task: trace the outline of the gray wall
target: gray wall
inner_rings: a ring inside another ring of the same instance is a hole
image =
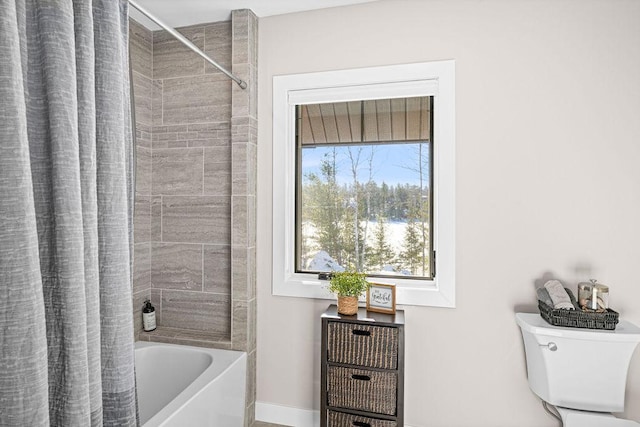
[[[247,90],[242,90],[231,80],[164,31],[152,32],[132,20],[130,28],[130,44],[135,96],[137,143],[137,163],[134,278],[134,314],[137,339],[248,351],[248,374],[247,423],[253,420],[255,393],[256,340],[255,335],[255,194],[257,126],[257,19],[250,10],[233,11],[231,21],[189,26],[178,31],[223,66],[250,83]],[[145,298],[150,298],[156,309],[158,329],[149,333],[142,331],[141,308]]]

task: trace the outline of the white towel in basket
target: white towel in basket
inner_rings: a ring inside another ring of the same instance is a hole
[[[555,309],[564,309],[573,310],[575,309],[573,305],[569,296],[565,290],[562,284],[557,280],[549,280],[544,285],[545,289],[547,290],[552,301]]]

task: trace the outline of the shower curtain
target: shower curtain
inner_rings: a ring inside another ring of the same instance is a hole
[[[128,5],[126,0],[0,0],[0,426],[128,426],[137,424],[136,408],[130,266],[132,226],[132,145],[128,67]]]

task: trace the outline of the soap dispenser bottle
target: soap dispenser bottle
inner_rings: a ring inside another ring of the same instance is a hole
[[[156,329],[156,316],[155,309],[149,300],[147,299],[144,306],[142,311],[143,321],[143,329],[147,332],[152,331]]]

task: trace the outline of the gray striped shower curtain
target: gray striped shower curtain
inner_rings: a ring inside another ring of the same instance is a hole
[[[136,426],[136,407],[130,267],[132,225],[132,145],[128,67],[128,5],[126,0],[0,0],[0,426]]]

